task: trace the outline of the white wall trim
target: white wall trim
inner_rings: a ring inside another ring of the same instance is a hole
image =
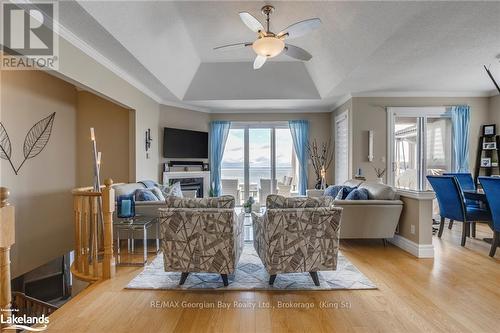
[[[81,51],[89,56],[121,78],[126,81],[145,94],[154,100],[158,103],[162,103],[162,98],[154,93],[143,84],[137,80],[129,74],[116,65],[110,60],[77,36],[59,22],[54,21],[59,27],[59,35],[65,39]]]
[[[375,92],[367,92],[351,93],[352,97],[388,97],[386,98],[395,97],[440,97],[444,98],[449,97],[488,97],[491,95],[491,91],[377,91]]]
[[[432,244],[418,244],[410,240],[399,235],[394,235],[394,238],[387,240],[396,246],[418,258],[434,258],[434,248]]]

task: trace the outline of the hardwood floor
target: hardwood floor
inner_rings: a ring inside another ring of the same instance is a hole
[[[478,226],[477,239],[468,238],[465,249],[460,246],[461,223],[455,223],[452,230],[445,229],[442,239],[434,238],[436,254],[435,259],[417,259],[391,245],[384,247],[381,241],[342,241],[341,250],[361,271],[377,284],[379,290],[290,292],[186,292],[125,290],[124,287],[142,268],[119,267],[116,278],[95,285],[82,292],[51,316],[48,332],[112,332],[337,332],[498,332],[500,321],[500,250],[494,258],[488,257],[489,245],[482,241],[482,237],[491,237],[491,230],[486,226]],[[199,309],[155,307],[151,305],[160,302],[185,301],[189,304],[227,302],[267,302],[275,308],[242,309],[234,308]],[[277,308],[280,303],[309,305],[314,308]],[[320,308],[323,302],[328,302],[334,308]]]

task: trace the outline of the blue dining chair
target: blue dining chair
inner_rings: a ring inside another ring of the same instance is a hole
[[[494,177],[479,177],[479,180],[487,198],[493,220],[490,226],[494,233],[490,251],[489,256],[493,257],[495,254],[497,248],[500,244],[500,178]]]
[[[470,230],[470,223],[475,222],[491,222],[491,215],[489,210],[480,208],[473,206],[467,206],[460,186],[455,176],[426,176],[433,189],[436,194],[440,210],[441,219],[439,228],[438,237],[441,237],[444,227],[445,217],[451,220],[463,222],[461,246],[465,246],[467,234],[467,230]]]
[[[458,173],[443,173],[444,176],[455,176],[460,186],[462,191],[476,191],[476,186],[474,180],[471,173],[462,173],[456,172]],[[466,199],[466,205],[469,205],[479,207],[479,203],[472,200]],[[472,225],[472,237],[475,237],[476,230],[474,222]],[[448,229],[452,229],[453,224],[453,220],[449,220]]]

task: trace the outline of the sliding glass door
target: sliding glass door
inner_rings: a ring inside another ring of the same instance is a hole
[[[228,138],[222,161],[222,189],[224,194],[229,194],[236,197],[240,205],[251,196],[258,203],[264,206],[267,195],[277,193],[287,196],[293,195],[296,191],[297,177],[298,173],[296,157],[294,152],[292,138],[287,123],[280,122],[267,124],[257,123],[233,123]]]

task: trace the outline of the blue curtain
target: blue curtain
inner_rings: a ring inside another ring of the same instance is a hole
[[[209,129],[210,155],[209,158],[210,168],[211,184],[214,196],[221,196],[221,167],[222,159],[227,139],[231,125],[230,121],[211,121]]]
[[[289,126],[295,150],[299,163],[299,175],[298,190],[300,195],[306,195],[306,191],[308,184],[308,155],[307,148],[309,137],[309,122],[305,120],[289,120]]]
[[[470,107],[466,105],[462,105],[460,106],[453,106],[451,109],[453,132],[453,141],[454,163],[454,172],[469,172],[469,138],[470,116]]]

